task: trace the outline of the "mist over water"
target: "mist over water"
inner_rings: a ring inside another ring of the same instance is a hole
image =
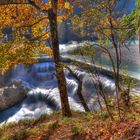
[[[26,86],[30,89],[28,93],[27,92],[27,97],[20,103],[8,109],[1,112],[0,113],[0,123],[3,124],[9,122],[18,121],[22,119],[36,118],[40,116],[42,114],[49,114],[55,111],[58,111],[61,107],[59,93],[57,86],[57,81],[55,73],[55,66],[53,62],[42,62],[44,63],[39,63],[28,66],[30,67],[26,67],[23,65],[19,65],[15,68],[13,68],[11,81],[12,80],[21,80],[25,86]],[[99,109],[99,105],[96,101],[95,103],[96,91],[93,84],[93,79],[90,74],[88,74],[83,71],[78,70],[76,71],[78,75],[83,81],[83,86],[82,93],[84,96],[89,106],[92,111],[95,111]],[[81,104],[77,95],[77,90],[78,84],[75,78],[67,71],[65,71],[65,73],[67,84],[68,96],[70,104],[71,109],[75,110],[84,111],[84,110]],[[102,85],[103,85],[107,92],[109,92],[113,93],[114,91],[114,84],[113,80],[101,75],[100,77]]]

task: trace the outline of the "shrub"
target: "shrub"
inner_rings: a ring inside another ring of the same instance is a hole
[[[82,121],[78,118],[64,118],[62,122],[63,124],[76,123],[80,122]]]
[[[71,129],[72,133],[77,134],[78,134],[83,131],[83,128],[79,126],[73,126]]]
[[[14,134],[10,136],[9,140],[22,140],[26,139],[28,135],[27,134],[26,130],[20,130]]]
[[[108,112],[104,111],[103,111],[99,113],[100,118],[105,119],[109,117],[109,116]]]
[[[32,136],[30,137],[38,135],[40,132],[41,131],[40,128],[33,128],[29,130],[28,130],[27,134],[28,132],[28,136]]]
[[[20,120],[18,124],[20,125],[29,126],[33,124],[34,122],[34,118],[33,120],[27,119],[23,120]]]
[[[48,124],[48,128],[49,130],[53,130],[58,127],[58,121],[52,122],[50,121]]]

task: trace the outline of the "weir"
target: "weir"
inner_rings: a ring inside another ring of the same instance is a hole
[[[39,63],[33,64],[27,67],[23,65],[17,65],[17,67],[12,69],[12,75],[11,80],[21,80],[25,86],[29,88],[30,89],[28,93],[27,92],[27,97],[20,103],[6,110],[0,112],[0,123],[3,124],[9,122],[18,121],[24,119],[36,118],[43,114],[49,114],[55,111],[58,111],[61,107],[60,101],[59,92],[57,85],[57,81],[55,73],[55,66],[51,59],[49,57],[48,61],[45,59],[39,60]],[[82,93],[85,98],[87,103],[89,107],[92,111],[96,111],[99,110],[99,105],[95,98],[97,98],[96,91],[93,84],[93,79],[90,74],[88,74],[83,70],[78,70],[77,68],[76,72],[78,76],[82,79],[83,83]],[[77,90],[78,84],[75,78],[66,70],[65,71],[65,75],[67,83],[67,85],[68,97],[71,109],[75,110],[84,111],[84,110],[77,95]],[[111,78],[101,74],[100,77],[101,84],[102,84],[107,94],[109,93],[113,94],[114,92],[114,82]],[[64,62],[69,62],[66,58]]]

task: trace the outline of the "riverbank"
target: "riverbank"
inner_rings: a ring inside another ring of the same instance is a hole
[[[134,79],[140,81],[140,58],[139,47],[137,43],[133,43],[133,42],[127,47],[122,47],[121,50],[121,63],[120,68],[122,72],[121,72],[122,74],[125,73]],[[93,52],[93,60],[88,56],[86,56],[86,54],[83,56],[80,55],[79,50],[81,49],[77,49],[80,48],[85,48],[85,52],[86,50],[85,43],[77,45],[77,48],[69,51],[65,54],[63,54],[64,59],[65,58],[69,58],[71,60],[78,61],[82,62],[87,63],[90,65],[95,65],[97,67],[102,67],[103,70],[107,71],[111,71],[112,69],[112,65],[109,57],[108,54],[104,53],[104,52],[101,48],[97,47],[95,47],[95,55]],[[109,48],[109,51],[115,63],[116,61],[115,49],[113,48]],[[92,46],[92,42],[88,42],[91,43]],[[94,59],[94,64],[93,62]]]
[[[140,138],[140,111],[139,107],[140,103],[140,98],[136,98],[131,101],[131,106],[129,110],[124,110],[122,113],[122,117],[121,121],[118,117],[117,112],[113,111],[114,116],[115,120],[111,121],[106,111],[101,112],[97,113],[89,113],[73,112],[73,117],[71,118],[62,118],[61,114],[60,112],[54,113],[50,115],[42,115],[40,118],[36,119],[20,121],[19,123],[11,123],[4,126],[0,127],[0,136],[1,140],[13,140],[11,139],[18,140],[139,140]]]

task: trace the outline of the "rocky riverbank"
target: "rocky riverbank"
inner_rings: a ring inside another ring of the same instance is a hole
[[[14,105],[15,105],[20,102],[25,98],[28,91],[28,90],[22,83],[22,81],[16,80],[18,81],[14,81],[12,82],[8,85],[1,88],[0,89],[0,111],[4,110]]]

